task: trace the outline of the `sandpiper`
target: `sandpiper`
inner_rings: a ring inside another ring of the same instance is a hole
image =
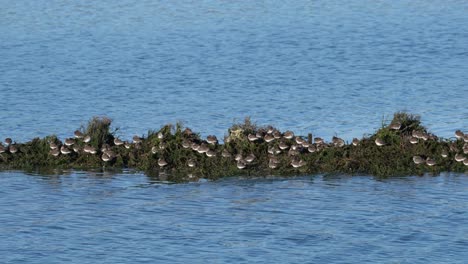
[[[142,142],[142,138],[138,137],[140,136],[135,135],[132,139],[133,139],[133,143],[138,144]]]
[[[205,153],[209,151],[210,150],[208,146],[204,143],[203,142],[197,150],[198,153]]]
[[[73,146],[73,150],[75,153],[79,153],[80,151],[80,147],[76,145]]]
[[[97,152],[95,148],[91,146],[87,145],[85,145],[83,150],[85,153],[94,154],[98,153]]]
[[[413,156],[413,162],[416,164],[421,164],[425,163],[425,160],[420,156]]]
[[[257,140],[259,139],[255,136],[257,135],[249,134],[248,136],[248,140],[252,142],[256,141]]]
[[[215,157],[216,156],[216,152],[213,150],[208,150],[205,154],[207,155],[205,156],[211,157]]]
[[[214,145],[218,143],[217,137],[214,135],[211,135],[207,136],[207,142],[210,144]]]
[[[7,147],[8,146],[12,144],[12,139],[10,138],[6,138],[4,141]]]
[[[290,140],[291,139],[294,137],[294,133],[291,131],[286,131],[283,136],[285,138]]]
[[[198,151],[198,150],[200,147],[200,145],[196,143],[193,142],[191,145],[191,149],[194,151]]]
[[[151,149],[151,153],[154,154],[156,154],[158,150],[159,149],[155,146],[154,145]]]
[[[65,146],[62,146],[60,149],[61,154],[66,155],[70,154],[71,152],[72,151]]]
[[[307,163],[301,159],[295,159],[293,160],[292,160],[291,164],[294,168],[298,168],[303,166]]]
[[[315,143],[318,144],[324,144],[324,140],[323,139],[319,137],[315,137],[314,140]]]
[[[375,140],[375,144],[378,146],[384,146],[385,145],[385,141],[379,138],[376,138]]]
[[[442,149],[441,156],[445,158],[448,157],[448,153],[447,150],[444,149],[443,151]]]
[[[223,158],[227,158],[231,157],[231,155],[229,151],[225,149],[224,148],[221,154],[221,155]]]
[[[425,141],[427,141],[429,139],[429,135],[426,133],[421,133],[420,136],[420,138],[424,140]]]
[[[258,139],[260,139],[264,137],[264,135],[263,131],[257,131],[256,134],[255,134]]]
[[[0,153],[4,153],[6,151],[5,147],[1,144],[0,145]]]
[[[242,170],[243,169],[247,166],[246,165],[245,161],[241,160],[240,159],[237,163],[237,168]]]
[[[71,138],[66,138],[64,142],[66,146],[72,146],[75,142],[75,140]]]
[[[49,145],[50,149],[55,150],[53,149],[58,149],[58,145],[54,142],[50,142]]]
[[[191,158],[190,161],[189,159],[187,163],[188,167],[190,167],[192,168],[196,166],[195,160],[194,162]]]
[[[413,144],[417,144],[419,141],[419,139],[415,137],[411,137],[409,140],[410,143]]]
[[[186,136],[191,136],[193,133],[191,129],[189,128],[185,128],[184,132],[183,130],[183,135]]]
[[[163,139],[164,136],[162,132],[158,132],[157,136],[158,138],[159,139]]]
[[[359,139],[355,138],[353,138],[352,143],[353,146],[358,146],[359,144]]]
[[[401,123],[399,122],[395,122],[391,124],[390,124],[389,128],[393,130],[400,130],[401,126]]]
[[[83,142],[85,143],[89,143],[91,141],[91,137],[88,135],[87,135],[83,138]]]
[[[264,140],[268,143],[269,143],[275,140],[275,137],[271,134],[267,134],[266,136],[265,134]]]
[[[59,156],[60,152],[58,149],[51,149],[50,152],[51,155],[55,157]]]
[[[333,137],[332,140],[333,143],[335,147],[343,147],[345,145],[345,141],[342,139],[337,137]]]
[[[468,159],[465,159],[463,162],[464,165],[467,166],[468,166]]]
[[[428,157],[426,160],[426,164],[429,166],[433,166],[436,165],[436,161],[435,160]]]
[[[284,142],[279,142],[281,143],[277,146],[282,150],[284,150],[289,148],[289,146]]]
[[[235,156],[235,160],[238,161],[242,160],[242,154],[236,154]]]
[[[190,140],[185,139],[185,140],[182,141],[182,147],[186,149],[191,147],[192,143]]]
[[[101,157],[101,159],[105,162],[107,162],[111,160],[113,158],[107,153],[103,153]]]
[[[277,130],[276,129],[273,133],[273,137],[276,139],[280,139],[281,137],[281,133]]]
[[[455,133],[456,138],[459,139],[463,139],[464,137],[464,133],[460,130],[456,130]]]
[[[460,162],[462,162],[466,159],[463,154],[456,154],[455,157],[455,161]]]
[[[305,140],[298,136],[294,138],[296,139],[295,140],[296,144],[302,145],[302,144],[306,142]]]
[[[463,146],[463,152],[464,154],[468,154],[468,144],[465,144],[464,148]]]
[[[269,167],[270,169],[274,169],[277,168],[277,167],[279,163],[278,159],[274,157],[271,157],[269,160]]]
[[[310,145],[308,148],[308,152],[313,153],[317,151],[317,149],[315,145]]]
[[[270,126],[268,127],[267,128],[267,132],[266,130],[267,134],[271,134],[276,130],[272,127]]]
[[[129,142],[125,141],[124,144],[124,146],[126,149],[130,149],[131,145]]]
[[[18,152],[18,148],[17,147],[15,144],[11,144],[9,147],[9,152],[13,154]]]
[[[74,132],[74,137],[78,139],[80,139],[84,137],[84,135],[81,131],[77,130]]]
[[[158,165],[161,167],[163,167],[167,165],[168,164],[165,159],[161,158],[159,158],[158,161]]]
[[[465,134],[463,139],[465,143],[468,143],[468,134]]]
[[[124,142],[118,138],[114,138],[114,145],[119,146],[124,144]]]
[[[249,154],[245,159],[246,162],[249,163],[254,162],[252,161],[256,158],[254,154]]]

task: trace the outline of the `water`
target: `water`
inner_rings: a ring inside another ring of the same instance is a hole
[[[437,177],[427,176],[377,180],[364,176],[349,177],[343,176],[332,177],[320,176],[286,179],[266,179],[248,180],[236,178],[214,182],[170,185],[154,182],[142,175],[117,174],[113,175],[78,173],[55,176],[26,175],[21,172],[0,173],[0,220],[2,224],[0,235],[0,253],[4,263],[151,263],[159,262],[176,263],[415,263],[466,263],[468,242],[468,178],[464,175],[445,174]]]
[[[348,140],[373,132],[380,127],[382,118],[390,117],[395,111],[406,110],[422,115],[424,124],[433,132],[444,137],[452,136],[456,129],[468,130],[468,74],[468,2],[461,1],[355,1],[345,4],[340,1],[294,1],[293,5],[278,1],[260,2],[254,1],[205,1],[201,2],[183,1],[172,2],[143,0],[101,1],[87,3],[63,1],[0,1],[0,96],[3,102],[0,106],[0,138],[9,137],[22,141],[54,133],[65,138],[95,115],[106,115],[114,119],[114,125],[121,128],[119,135],[126,139],[180,120],[203,135],[214,134],[221,138],[233,122],[249,115],[260,124],[272,124],[281,129],[291,129],[300,134],[311,133],[328,139],[336,134]]]
[[[214,134],[221,138],[233,122],[249,116],[260,124],[270,124],[302,134],[311,133],[328,139],[337,134],[347,140],[373,132],[396,111],[405,110],[422,115],[423,124],[439,136],[451,137],[457,128],[468,132],[468,3],[464,1],[295,1],[289,4],[282,1],[93,1],[0,1],[0,138],[10,137],[19,142],[52,134],[65,138],[95,115],[105,115],[113,118],[117,134],[124,139],[179,120],[203,135]],[[88,263],[221,262],[250,263],[254,262],[299,263],[465,263],[468,258],[467,197],[468,180],[466,174],[402,178],[379,181],[370,177],[323,176],[289,179],[232,179],[215,182],[172,185],[158,183],[138,173],[116,174],[61,172],[50,177],[9,171],[0,173],[0,252],[5,263]]]

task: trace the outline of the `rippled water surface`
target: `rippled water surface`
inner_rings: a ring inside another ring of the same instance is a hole
[[[236,178],[214,182],[168,185],[155,182],[140,174],[120,174],[114,175],[82,173],[73,173],[57,176],[41,176],[12,172],[0,173],[0,231],[0,253],[5,263],[153,263],[157,262],[178,263],[414,263],[465,263],[468,258],[468,176],[446,174],[436,177],[413,177],[379,180],[367,176],[337,177],[318,176],[287,179],[254,179],[247,180]]]
[[[10,137],[19,142],[56,133],[62,139],[96,115],[106,115],[114,119],[114,128],[120,127],[117,135],[125,139],[179,120],[203,135],[214,134],[221,138],[233,122],[250,116],[260,124],[269,124],[301,134],[310,133],[327,138],[337,135],[349,140],[373,132],[396,111],[405,110],[422,115],[423,124],[439,136],[451,137],[457,128],[468,132],[468,2],[451,0],[419,1],[154,1],[146,0],[96,1],[30,0],[20,1],[0,0],[0,138]],[[122,174],[63,172],[53,176],[41,176],[9,171],[0,173],[0,262],[11,263],[227,263],[465,263],[468,258],[468,179],[466,174],[402,178],[378,180],[371,177],[321,176],[287,179],[240,179],[172,185],[158,183],[141,174],[128,172]]]

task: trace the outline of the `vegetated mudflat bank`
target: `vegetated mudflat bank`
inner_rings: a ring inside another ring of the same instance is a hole
[[[236,175],[264,176],[269,175],[285,176],[324,173],[367,174],[383,177],[409,175],[419,175],[429,172],[437,174],[442,171],[464,172],[468,170],[468,135],[458,130],[454,131],[454,137],[449,139],[440,138],[429,132],[421,124],[419,116],[403,112],[394,113],[393,120],[372,134],[359,139],[355,138],[349,143],[338,137],[334,137],[329,141],[311,134],[300,136],[291,131],[281,131],[271,126],[257,126],[247,117],[244,122],[232,125],[221,144],[213,134],[203,139],[199,134],[179,124],[173,125],[164,125],[161,129],[149,132],[144,136],[134,136],[131,142],[116,138],[116,130],[111,130],[111,119],[104,117],[96,117],[90,120],[87,126],[77,130],[62,141],[53,135],[20,144],[9,137],[0,146],[0,169],[11,169],[32,170],[52,168],[89,170],[99,168],[115,169],[130,168],[140,170],[149,175],[176,182],[195,180],[199,178],[215,179]]]

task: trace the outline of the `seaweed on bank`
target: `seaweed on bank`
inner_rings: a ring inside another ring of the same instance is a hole
[[[393,118],[389,124],[385,124],[373,134],[347,145],[343,140],[335,136],[329,144],[318,138],[313,142],[311,133],[306,137],[297,136],[291,131],[282,132],[271,126],[259,126],[247,118],[243,122],[232,125],[224,139],[224,143],[219,143],[216,137],[211,135],[205,139],[180,123],[164,125],[158,130],[151,130],[143,137],[135,136],[132,142],[119,140],[111,129],[111,119],[104,117],[93,117],[85,128],[75,131],[75,138],[61,141],[54,135],[41,139],[37,138],[25,143],[10,143],[0,146],[0,167],[9,169],[37,170],[46,168],[63,169],[115,169],[132,168],[140,170],[153,177],[174,182],[190,181],[200,178],[216,179],[236,175],[259,176],[275,175],[282,176],[321,173],[371,174],[376,176],[385,177],[397,175],[419,175],[426,172],[437,173],[444,171],[465,172],[468,167],[468,155],[467,136],[460,131],[456,132],[457,140],[440,139],[426,130],[421,124],[419,116],[403,112],[394,113]]]

